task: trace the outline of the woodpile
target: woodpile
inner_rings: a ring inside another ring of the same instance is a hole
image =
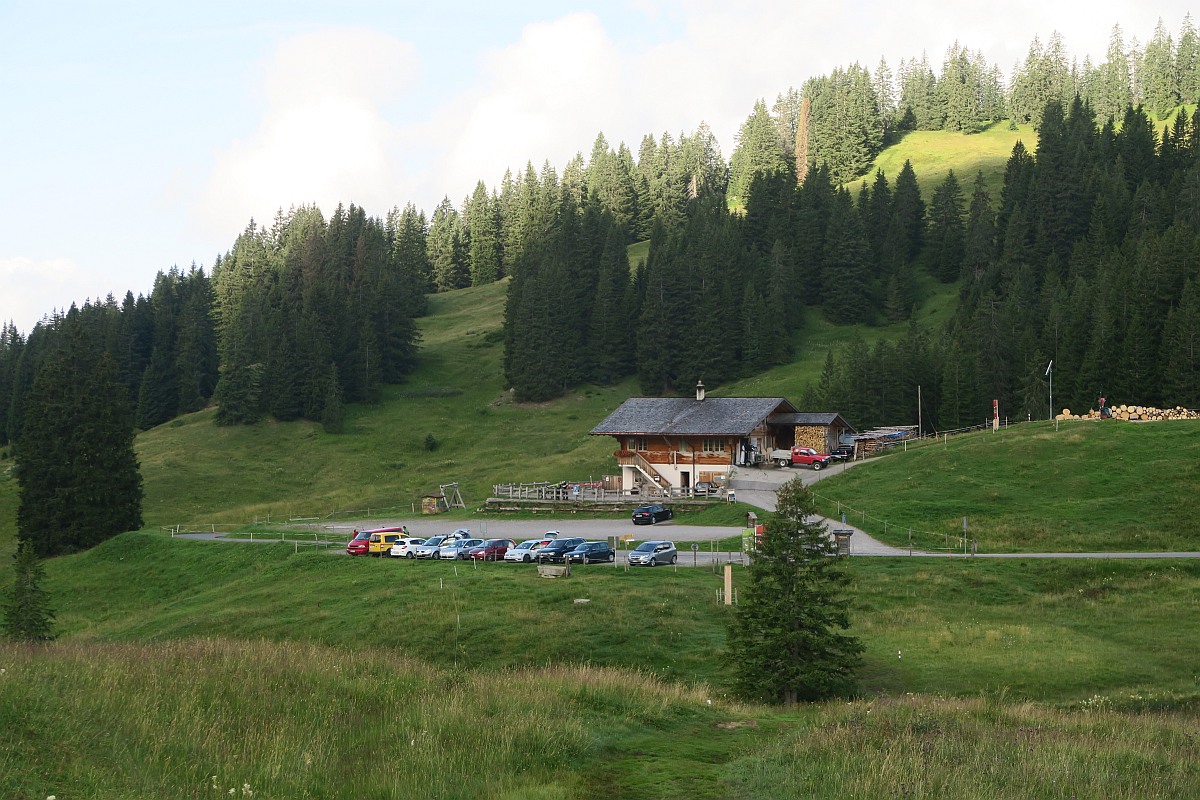
[[[1112,418],[1133,421],[1153,421],[1187,419],[1200,419],[1200,412],[1187,409],[1179,406],[1169,409],[1161,409],[1148,406],[1126,405],[1110,406]],[[1084,420],[1101,418],[1100,412],[1094,408],[1083,414],[1073,414],[1070,409],[1064,408],[1062,412],[1055,417],[1059,420]]]
[[[809,447],[820,453],[828,452],[828,429],[824,426],[807,426],[797,425],[794,429],[794,442],[795,446]]]

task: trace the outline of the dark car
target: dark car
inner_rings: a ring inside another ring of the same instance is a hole
[[[851,459],[854,451],[854,447],[850,445],[841,445],[831,450],[830,455],[831,461],[841,462],[844,463]]]
[[[653,524],[665,520],[669,520],[673,518],[673,511],[659,504],[643,506],[635,509],[632,514],[632,522],[635,524]]]
[[[501,560],[510,548],[515,547],[515,542],[508,539],[492,539],[470,549],[467,553],[467,557],[473,560],[494,561]]]
[[[715,482],[707,481],[702,481],[696,483],[693,487],[693,494],[698,496],[709,495],[715,495],[719,493],[720,488]]]
[[[567,553],[572,551],[585,542],[583,538],[572,537],[556,539],[537,551],[535,555],[538,563],[563,563]]]
[[[615,562],[615,552],[606,542],[592,541],[585,542],[574,549],[566,553],[564,558],[567,563],[577,563],[584,564],[596,562]]]

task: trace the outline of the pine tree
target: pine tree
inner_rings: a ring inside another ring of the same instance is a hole
[[[942,183],[935,189],[930,208],[930,222],[928,238],[930,272],[944,282],[952,282],[958,278],[962,269],[965,250],[965,238],[964,213],[962,192],[954,173],[951,169]]]
[[[753,112],[743,124],[738,135],[738,142],[730,161],[728,194],[733,202],[744,203],[748,195],[752,181],[757,176],[784,171],[789,175],[794,175],[792,154],[788,151],[775,123],[771,118],[763,101],[759,100],[755,104]]]
[[[142,480],[133,446],[133,419],[130,403],[110,361],[87,340],[74,308],[61,323],[58,342],[39,370],[29,395],[22,434],[16,448],[19,501],[17,516],[19,540],[31,543],[39,555],[50,555],[87,549],[116,534],[141,527]]]
[[[339,434],[345,431],[345,409],[342,400],[340,384],[337,368],[331,365],[329,374],[325,384],[325,394],[321,417],[321,422],[324,432],[332,434]]]
[[[833,323],[844,324],[870,318],[871,300],[871,284],[868,272],[871,259],[871,251],[862,227],[861,218],[853,208],[849,193],[844,189],[837,193],[830,219],[821,274],[823,304],[826,315]]]
[[[490,196],[483,182],[479,180],[472,196],[469,208],[465,211],[466,223],[469,234],[469,256],[471,283],[475,286],[489,284],[499,279],[502,274],[502,265],[500,219],[497,197]]]
[[[1174,46],[1161,18],[1159,18],[1153,36],[1146,46],[1143,56],[1142,78],[1143,102],[1159,119],[1165,119],[1180,102],[1180,92],[1179,75],[1176,68]]]
[[[24,642],[44,642],[54,639],[52,629],[54,614],[50,607],[49,596],[42,584],[45,579],[45,570],[32,543],[27,541],[21,541],[14,555],[15,580],[4,608],[4,632],[10,640]]]
[[[428,255],[431,265],[433,282],[438,291],[446,291],[470,285],[471,280],[461,218],[447,196],[433,212],[428,239]]]
[[[738,693],[749,700],[779,703],[811,702],[838,696],[851,696],[855,691],[855,676],[864,648],[857,638],[838,632],[849,628],[849,602],[842,592],[850,581],[842,570],[836,549],[817,516],[815,496],[795,478],[777,491],[777,508],[748,571],[748,585],[744,586],[729,634],[729,652]]]

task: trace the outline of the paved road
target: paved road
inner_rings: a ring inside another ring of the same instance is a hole
[[[725,526],[705,526],[685,525],[673,520],[650,526],[634,526],[626,519],[548,519],[542,522],[528,520],[480,519],[452,522],[430,517],[414,519],[372,519],[321,526],[323,530],[349,534],[355,529],[405,525],[415,537],[449,533],[460,526],[483,538],[511,538],[520,541],[553,530],[565,535],[600,540],[631,534],[640,541],[654,538],[676,541],[682,566],[693,565],[692,543],[699,545],[694,562],[701,566],[742,560],[740,552],[711,552],[712,543],[739,533],[738,529]],[[775,507],[775,492],[781,484],[795,477],[810,485],[857,465],[852,462],[817,471],[803,468],[738,469],[730,482],[738,500],[772,512]],[[916,556],[936,558],[964,558],[962,553],[930,552],[893,547],[880,542],[859,529],[824,517],[826,528],[851,530],[850,554],[861,556]],[[977,558],[1145,559],[1200,558],[1200,552],[1154,552],[1102,553],[976,553]],[[180,534],[181,538],[251,541],[219,534]],[[623,562],[625,551],[618,551],[618,564]],[[258,536],[254,541],[279,541]]]

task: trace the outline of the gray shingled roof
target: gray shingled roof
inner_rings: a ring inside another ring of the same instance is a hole
[[[702,401],[691,398],[630,398],[590,432],[594,435],[643,434],[690,435],[733,435],[746,436],[773,414],[795,412],[795,407],[784,398],[720,398],[708,397]]]
[[[851,432],[858,432],[836,412],[797,412],[795,413],[786,413],[772,414],[768,422],[775,425],[812,425],[829,426],[837,422]]]

